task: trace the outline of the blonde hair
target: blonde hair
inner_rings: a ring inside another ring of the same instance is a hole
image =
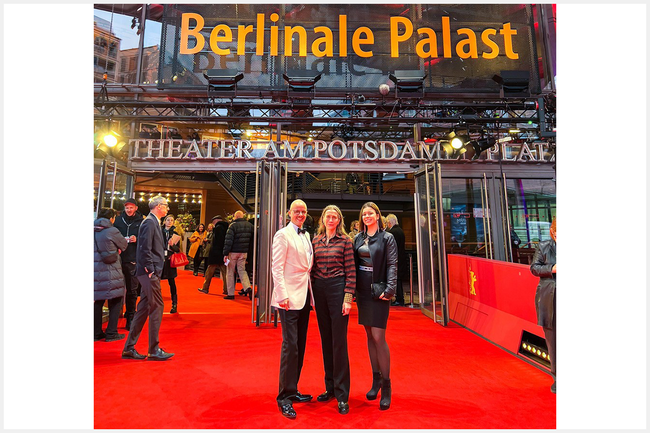
[[[323,210],[321,216],[319,220],[319,224],[317,234],[318,235],[324,234],[326,232],[326,228],[324,224],[324,219],[326,212],[331,210],[334,211],[338,214],[339,220],[336,229],[336,234],[340,236],[347,235],[344,225],[344,218],[340,209],[335,205],[327,205]]]

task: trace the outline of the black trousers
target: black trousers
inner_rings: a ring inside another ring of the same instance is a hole
[[[308,291],[305,306],[300,310],[292,310],[278,309],[281,322],[283,339],[281,352],[279,386],[279,393],[276,399],[279,406],[289,402],[288,398],[298,393],[298,383],[304,359],[309,318],[311,308],[310,301],[310,296]]]
[[[159,332],[163,314],[164,304],[161,291],[160,279],[155,274],[150,278],[146,274],[137,277],[142,287],[141,296],[135,315],[131,324],[130,331],[125,343],[124,350],[128,350],[133,349],[138,340],[145,322],[149,319],[149,346],[148,353],[152,353],[159,348]]]
[[[177,287],[175,283],[175,278],[168,278],[167,281],[170,287],[170,291],[171,299],[173,305],[177,305]]]
[[[125,281],[126,290],[125,299],[125,307],[126,305],[125,317],[129,323],[132,321],[136,310],[137,299],[140,293],[140,285],[135,273],[136,264],[134,263],[124,261],[122,264],[122,269]]]
[[[334,277],[334,278],[314,280],[313,288],[314,300],[318,325],[321,339],[325,377],[326,391],[333,392],[338,401],[347,402],[349,397],[350,387],[350,371],[347,342],[347,334],[349,315],[343,315],[342,310],[344,297],[345,277]]]
[[[117,325],[122,306],[122,297],[117,297],[108,300],[109,318],[105,334],[108,336],[115,336],[118,334],[117,329]],[[94,336],[97,338],[101,338],[103,333],[102,328],[102,314],[103,306],[106,300],[96,300],[94,303]]]
[[[207,257],[201,257],[199,256],[200,252],[197,251],[197,255],[194,257],[193,264],[193,273],[196,274],[200,271],[200,267],[203,261],[204,262],[205,261],[204,269],[203,273],[205,274],[205,269],[207,269]]]

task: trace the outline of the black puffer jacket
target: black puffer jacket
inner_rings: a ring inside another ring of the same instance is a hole
[[[396,289],[398,265],[398,251],[396,241],[392,234],[383,230],[379,230],[375,235],[369,238],[369,248],[373,266],[373,282],[383,282],[387,283],[386,294],[392,296],[396,293]],[[358,251],[365,241],[367,236],[365,232],[358,233],[354,240],[354,248],[355,266],[358,270],[359,262],[359,256]]]
[[[548,240],[539,243],[533,258],[532,264],[530,268],[532,274],[541,278],[535,295],[535,301],[537,313],[538,325],[546,328],[553,329],[553,319],[555,311],[555,302],[556,274],[552,272],[553,265],[556,265],[556,242],[553,240]]]
[[[248,253],[249,249],[249,245],[253,237],[254,228],[253,225],[243,218],[239,218],[232,222],[227,230],[226,237],[224,242],[223,255],[226,256],[231,253]]]
[[[106,300],[124,296],[125,290],[125,284],[121,266],[121,262],[119,258],[116,262],[108,264],[103,262],[100,254],[97,249],[98,246],[100,251],[113,252],[126,249],[128,244],[117,228],[113,227],[109,219],[103,218],[95,219],[94,226],[94,236],[96,237],[97,245],[96,247],[93,242],[94,254],[94,300]]]
[[[228,230],[228,223],[225,221],[220,221],[213,227],[212,244],[208,258],[208,265],[224,265],[224,257],[223,252],[226,234]]]
[[[142,214],[138,211],[135,212],[133,216],[129,217],[124,210],[120,215],[115,218],[114,227],[116,227],[124,237],[129,237],[132,235],[136,236],[136,243],[128,243],[128,247],[122,251],[121,257],[123,262],[135,262],[136,258],[137,240],[139,228],[144,219]]]

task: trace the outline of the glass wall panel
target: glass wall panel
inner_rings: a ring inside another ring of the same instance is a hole
[[[487,235],[489,214],[486,210],[485,203],[485,190],[482,179],[442,179],[442,197],[446,252],[450,254],[458,254],[487,257],[492,246]]]
[[[556,185],[554,180],[548,179],[506,179],[509,218],[511,227],[511,243],[513,251],[513,261],[521,263],[529,263],[536,246],[540,241],[550,239],[549,230],[552,220],[556,214]]]

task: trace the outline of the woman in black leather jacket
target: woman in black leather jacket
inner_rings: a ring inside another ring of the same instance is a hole
[[[550,232],[551,240],[540,242],[535,252],[530,270],[533,275],[540,277],[540,281],[538,285],[535,297],[538,325],[543,327],[551,365],[551,373],[555,382],[551,385],[551,390],[554,394],[556,390],[556,382],[555,378],[556,374],[556,316],[555,312],[556,308],[555,294],[556,286],[556,222],[554,218],[551,225]]]
[[[396,292],[398,253],[395,239],[389,232],[385,231],[380,210],[374,202],[367,202],[362,207],[360,213],[360,233],[354,238],[354,249],[355,265],[357,270],[356,283],[356,295],[359,314],[359,324],[363,325],[366,331],[369,354],[373,375],[373,382],[371,390],[366,394],[368,400],[376,399],[381,388],[380,410],[385,410],[390,407],[391,399],[390,364],[390,353],[385,337],[386,328],[390,305],[390,300]],[[386,283],[386,289],[378,299],[373,299],[371,293],[371,283]]]

